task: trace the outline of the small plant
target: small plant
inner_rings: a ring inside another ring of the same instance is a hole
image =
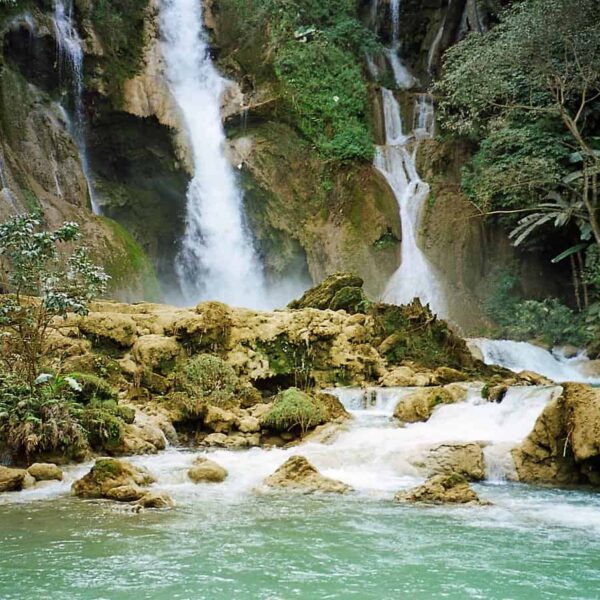
[[[263,417],[263,425],[276,431],[287,431],[299,427],[303,436],[308,429],[323,423],[326,417],[325,411],[319,402],[308,394],[301,391],[296,388],[289,388],[278,395],[271,410]]]

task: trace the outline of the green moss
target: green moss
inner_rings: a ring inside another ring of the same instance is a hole
[[[234,397],[234,392],[238,383],[238,378],[233,368],[219,357],[207,354],[203,354],[192,358],[185,366],[178,382],[180,388],[191,396],[213,405],[221,406],[232,403]]]
[[[122,467],[118,460],[109,458],[98,458],[92,468],[96,480],[100,480],[117,477],[122,471]]]
[[[320,402],[308,394],[301,391],[296,388],[290,388],[280,393],[277,397],[271,409],[262,419],[262,423],[265,427],[277,431],[288,431],[296,427],[300,428],[302,433],[324,422],[326,418],[326,412]]]
[[[161,289],[154,268],[145,253],[125,228],[115,221],[105,217],[101,217],[106,225],[108,225],[112,233],[114,241],[114,252],[104,260],[104,265],[107,272],[111,277],[111,287],[112,291],[130,290],[132,282],[140,282],[143,298],[150,301],[161,299]]]
[[[116,391],[103,379],[95,375],[87,373],[72,373],[70,376],[74,378],[80,385],[82,389],[78,394],[78,399],[85,404],[95,401],[108,401],[106,400],[116,401],[118,397]]]

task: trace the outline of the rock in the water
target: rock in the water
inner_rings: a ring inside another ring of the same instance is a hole
[[[26,477],[28,474],[26,470],[22,469],[17,469],[0,466],[0,492],[13,491],[18,491],[28,486]]]
[[[156,492],[148,492],[137,501],[136,505],[143,508],[160,509],[170,509],[174,507],[174,502],[168,493],[164,492]]]
[[[56,480],[61,481],[63,478],[62,470],[56,465],[52,463],[33,463],[27,470],[30,475],[33,476],[36,481],[43,481]]]
[[[136,485],[125,485],[109,489],[105,496],[108,499],[121,502],[131,502],[136,501],[143,497],[148,491]]]
[[[423,466],[428,470],[429,474],[441,474],[456,473],[471,481],[479,481],[484,479],[485,475],[485,467],[483,449],[478,443],[446,443],[431,449],[428,455],[423,462]]]
[[[73,483],[72,488],[75,495],[86,498],[96,498],[107,497],[108,492],[114,488],[133,485],[144,486],[153,483],[155,479],[147,469],[133,465],[129,462],[112,458],[99,458],[87,475]]]
[[[420,486],[406,492],[398,492],[395,497],[395,501],[407,503],[444,504],[448,503],[453,504],[477,504],[484,505],[490,502],[479,499],[476,493],[472,490],[467,481],[463,476],[456,473],[449,474],[441,474],[433,476]]]
[[[320,474],[316,468],[305,458],[301,456],[296,455],[291,457],[263,482],[269,487],[289,489],[306,493],[322,492],[335,493],[345,493],[353,490],[350,486],[342,482],[328,478]]]
[[[198,457],[194,462],[194,466],[188,470],[188,477],[196,483],[218,483],[224,481],[228,474],[227,470],[217,463],[204,457]]]
[[[443,387],[433,387],[429,388],[420,389],[398,402],[394,412],[394,417],[406,423],[422,422],[428,420],[436,407],[442,404],[451,404],[463,400],[466,392],[463,397]]]
[[[548,404],[536,422],[534,428],[520,447],[513,450],[512,454],[519,481],[533,483],[589,483],[600,486],[600,390],[582,384],[566,383],[563,387],[563,393]]]

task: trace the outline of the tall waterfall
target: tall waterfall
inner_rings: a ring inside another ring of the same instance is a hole
[[[54,23],[58,46],[58,56],[59,76],[62,81],[67,79],[71,85],[71,90],[73,106],[73,113],[72,118],[65,110],[65,116],[69,130],[78,148],[81,167],[86,180],[92,209],[95,214],[99,214],[99,207],[96,200],[87,152],[87,121],[83,99],[84,86],[83,75],[83,66],[84,54],[81,40],[73,21],[73,0],[54,0]]]
[[[399,57],[400,42],[399,38],[400,30],[400,0],[390,0],[390,9],[392,25],[391,36],[391,46],[385,50],[393,73],[396,85],[401,89],[409,89],[415,85],[416,81]]]
[[[418,95],[415,105],[417,129],[411,134],[404,134],[399,104],[391,91],[384,88],[382,94],[386,140],[386,145],[377,147],[374,165],[386,178],[396,197],[399,207],[402,229],[401,256],[401,265],[391,278],[384,292],[383,299],[388,302],[398,304],[406,304],[417,296],[423,304],[429,304],[431,310],[440,316],[447,316],[446,304],[437,273],[418,246],[418,235],[421,212],[429,193],[429,186],[419,178],[416,168],[416,155],[418,139],[432,134],[433,121],[430,114],[431,104]]]
[[[220,115],[220,98],[225,83],[212,63],[203,24],[202,2],[198,0],[160,0],[160,25],[163,38],[162,48],[170,90],[179,108],[187,133],[192,153],[194,173],[187,192],[187,199],[185,232],[176,267],[182,290],[184,302],[189,303],[210,299],[237,305],[260,307],[264,305],[264,284],[262,270],[244,219],[242,194],[237,184],[233,170],[224,153],[225,136]]]

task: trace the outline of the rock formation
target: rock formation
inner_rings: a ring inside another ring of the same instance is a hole
[[[456,473],[434,475],[421,485],[407,492],[398,492],[395,497],[396,502],[407,503],[440,504],[472,504],[485,505],[490,503],[480,499],[476,493],[471,489],[467,481],[463,476]]]

